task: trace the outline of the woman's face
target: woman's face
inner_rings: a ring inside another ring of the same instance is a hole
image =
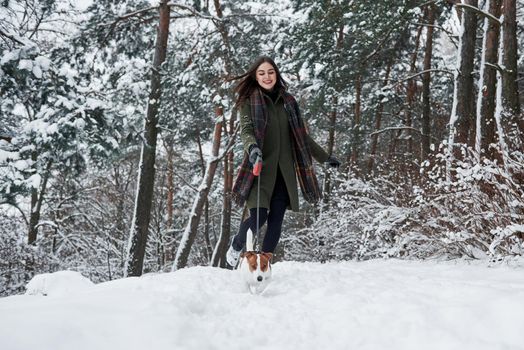
[[[276,83],[277,77],[275,69],[270,63],[264,61],[256,70],[256,79],[259,85],[263,88],[267,90],[272,90]]]

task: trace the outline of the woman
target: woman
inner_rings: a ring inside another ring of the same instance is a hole
[[[250,227],[253,233],[257,232],[257,221],[260,228],[267,221],[267,228],[261,251],[273,253],[280,238],[282,224],[286,208],[298,212],[297,176],[306,201],[316,203],[321,197],[321,193],[312,163],[311,156],[321,163],[327,162],[331,167],[337,167],[341,164],[337,159],[329,155],[308,135],[296,101],[286,90],[288,85],[281,76],[278,68],[271,58],[263,56],[256,60],[248,72],[236,79],[241,79],[235,89],[238,96],[235,106],[240,109],[241,137],[244,148],[244,158],[233,188],[233,197],[236,203],[241,206],[246,202],[250,212],[250,217],[242,223],[227,252],[226,259],[229,265],[235,266],[246,241],[246,232]],[[259,157],[264,160],[260,176],[255,177],[252,172],[254,164]],[[257,211],[257,191],[258,181],[260,181],[259,211]],[[258,221],[257,212],[260,216]]]

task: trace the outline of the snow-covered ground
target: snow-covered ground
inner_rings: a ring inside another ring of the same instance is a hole
[[[207,267],[194,267],[170,273],[123,279],[96,285],[74,273],[61,272],[49,275],[40,275],[29,284],[27,294],[0,299],[0,349],[5,350],[105,350],[254,349],[374,349],[381,350],[524,349],[524,267],[497,266],[489,268],[486,263],[448,262],[424,262],[389,260],[319,264],[287,262],[274,264],[272,282],[262,295],[252,295],[246,292],[237,272]]]

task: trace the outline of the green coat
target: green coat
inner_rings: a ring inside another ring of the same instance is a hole
[[[285,109],[281,96],[278,97],[275,103],[268,96],[264,95],[265,100],[268,111],[268,121],[266,129],[262,152],[263,158],[263,165],[261,175],[255,179],[247,200],[247,205],[249,209],[257,207],[257,187],[259,178],[260,178],[260,208],[269,208],[270,200],[276,180],[277,170],[278,165],[285,181],[290,201],[288,209],[299,211],[297,183],[291,143],[290,129],[288,119],[288,114]],[[241,137],[245,152],[249,152],[250,146],[256,143],[250,108],[247,102],[240,111]],[[329,155],[307,134],[307,141],[313,157],[320,163],[325,163]]]

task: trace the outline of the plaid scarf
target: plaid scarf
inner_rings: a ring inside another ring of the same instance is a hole
[[[315,173],[312,161],[311,152],[306,139],[307,130],[301,117],[299,107],[297,102],[293,96],[282,89],[280,93],[283,99],[285,109],[288,114],[288,120],[290,126],[294,161],[295,169],[302,193],[307,202],[314,203],[321,199],[322,195]],[[255,138],[260,149],[263,149],[263,144],[268,118],[267,108],[263,94],[260,89],[255,89],[250,98],[249,103],[254,130]],[[245,153],[232,191],[234,200],[240,207],[244,204],[248,197],[255,178],[252,172],[253,166],[249,161],[249,155]]]

